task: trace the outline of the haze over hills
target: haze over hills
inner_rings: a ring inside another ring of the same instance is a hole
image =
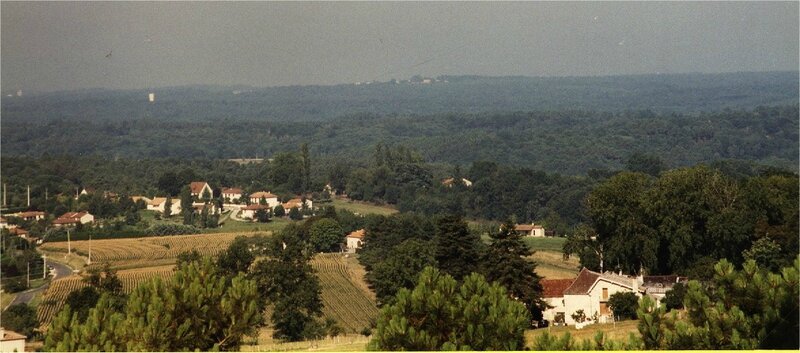
[[[463,113],[566,110],[618,111],[645,109],[663,113],[711,111],[797,103],[798,93],[798,72],[755,72],[751,73],[640,75],[584,77],[515,77],[439,76],[439,81],[427,84],[410,82],[337,85],[333,86],[292,86],[257,88],[242,86],[191,86],[154,89],[156,100],[152,105],[147,102],[147,90],[87,90],[60,92],[18,97],[3,97],[2,112],[4,122],[15,121],[36,121],[60,119],[91,121],[112,121],[151,118],[168,121],[187,121],[231,119],[235,120],[292,121],[326,120],[357,113],[392,114],[406,115],[413,114]]]

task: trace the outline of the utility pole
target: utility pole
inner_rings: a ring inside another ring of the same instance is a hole
[[[91,233],[90,231],[89,238],[89,243],[88,260],[88,265],[91,265],[91,252],[92,248],[91,243]]]
[[[30,207],[30,187],[28,184],[27,189],[27,206]]]
[[[46,254],[44,254],[43,257],[43,279],[46,279],[47,273],[46,256]]]
[[[27,287],[30,288],[30,261],[28,261],[26,262],[27,272]]]
[[[71,250],[70,235],[70,231],[71,230],[67,229],[67,233],[68,247],[68,253],[67,255],[71,254]],[[66,255],[65,258],[67,257]]]
[[[5,182],[3,185],[3,206],[7,206],[7,186]]]

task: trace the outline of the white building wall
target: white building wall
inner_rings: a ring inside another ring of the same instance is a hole
[[[362,243],[361,239],[352,237],[346,237],[347,247],[349,252],[354,252],[357,250],[356,249],[360,248]]]
[[[19,340],[14,340],[0,341],[0,352],[25,352],[25,342],[24,338]]]
[[[552,325],[555,321],[555,317],[558,312],[563,312],[566,319],[570,315],[566,312],[565,299],[564,297],[558,297],[556,298],[544,298],[545,302],[553,308],[546,309],[543,313],[543,319],[548,320]]]

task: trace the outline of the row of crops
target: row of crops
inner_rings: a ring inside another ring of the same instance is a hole
[[[43,294],[42,300],[38,307],[37,315],[41,328],[47,328],[52,320],[62,308],[69,293],[87,286],[80,276],[73,275],[65,278],[54,280]],[[149,279],[158,277],[164,280],[170,280],[173,273],[172,266],[164,266],[162,267],[152,267],[141,269],[122,271],[118,272],[118,276],[123,284],[123,292],[130,293],[140,284]]]
[[[371,295],[363,290],[363,286],[358,285],[353,281],[364,281],[351,273],[341,254],[319,254],[312,261],[312,266],[316,271],[322,288],[323,314],[336,320],[346,332],[359,333],[363,329],[370,326],[377,317],[378,311],[376,304]]]
[[[99,240],[87,241],[75,241],[70,244],[63,242],[47,243],[40,248],[45,251],[67,252],[67,248],[71,246],[72,250],[82,256],[88,257],[91,250],[91,258],[93,263],[100,263],[107,262],[118,268],[127,268],[170,264],[180,253],[194,250],[198,251],[201,255],[212,256],[225,249],[241,233],[219,233],[217,234],[207,234],[155,237]]]

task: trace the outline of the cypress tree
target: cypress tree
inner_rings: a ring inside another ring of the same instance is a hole
[[[480,259],[480,248],[481,245],[479,236],[470,232],[467,225],[460,216],[450,215],[441,218],[437,221],[434,241],[436,245],[435,259],[438,264],[439,269],[449,274],[459,281],[471,273],[479,269]]]

